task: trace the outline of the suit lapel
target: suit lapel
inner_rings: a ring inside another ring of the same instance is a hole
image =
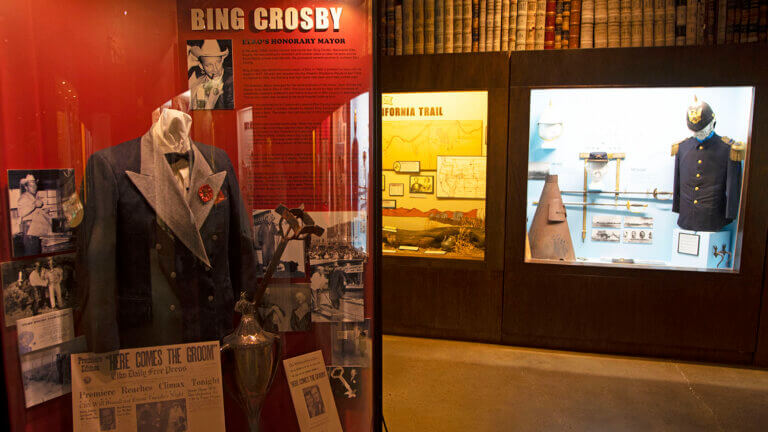
[[[177,182],[169,165],[166,161],[164,155],[155,147],[147,133],[141,140],[141,164],[140,173],[126,171],[127,175],[154,210],[159,220],[165,223],[182,243],[199,259],[210,267],[210,262],[208,257],[194,217],[187,200]],[[197,157],[199,153],[193,144]],[[196,160],[193,165],[199,165]],[[201,156],[203,163],[207,164]]]
[[[216,201],[222,185],[226,176],[226,171],[222,171],[214,173],[207,161],[194,143],[191,146],[194,152],[193,163],[190,175],[190,189],[187,198],[196,229],[199,231],[207,218]],[[207,201],[203,201],[199,195],[200,188],[206,185],[210,186],[213,192],[212,198]]]

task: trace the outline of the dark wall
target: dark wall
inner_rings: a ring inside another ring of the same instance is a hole
[[[478,262],[438,258],[434,259],[385,256],[382,260],[382,294],[383,324],[385,332],[398,334],[501,342],[501,313],[503,289],[505,196],[504,191],[507,173],[506,154],[507,149],[509,56],[505,53],[383,57],[380,71],[382,92],[444,91],[449,90],[487,90],[489,103],[488,114],[488,190],[487,197],[486,260]]]
[[[496,251],[490,243],[486,263],[446,263],[436,260],[383,257],[383,323],[385,333],[490,341],[517,345],[764,365],[768,365],[768,307],[760,302],[768,288],[764,275],[767,264],[768,204],[762,195],[768,172],[768,50],[765,44],[727,46],[514,52],[507,63],[508,76],[489,67],[505,60],[507,54],[479,54],[383,57],[381,71],[383,92],[476,89],[488,89],[491,95],[498,93],[500,82],[508,81],[506,125],[495,119],[502,96],[489,98],[488,237],[503,241],[503,251]],[[739,240],[742,246],[739,272],[679,271],[603,266],[524,263],[525,219],[525,193],[527,183],[529,94],[532,87],[585,86],[707,86],[752,85],[756,87],[753,120],[741,213]],[[500,167],[491,153],[491,137],[506,133],[506,167]],[[505,185],[498,189],[498,176],[505,176]],[[495,209],[501,196],[506,208]]]

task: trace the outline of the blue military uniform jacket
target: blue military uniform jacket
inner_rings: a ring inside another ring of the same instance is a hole
[[[716,232],[731,222],[738,216],[741,186],[742,164],[744,157],[744,147],[727,137],[722,137],[714,134],[700,142],[695,137],[690,137],[672,146],[672,153],[675,157],[673,200],[673,212],[679,213],[678,226],[687,230]]]
[[[231,162],[223,150],[198,143],[191,143],[190,188],[186,193],[179,186],[165,157],[146,136],[94,153],[86,164],[85,215],[79,232],[78,305],[78,328],[88,338],[89,349],[99,352],[135,347],[219,339],[232,330],[234,304],[241,290],[252,289],[255,284],[257,272],[248,219],[242,204],[239,187]]]

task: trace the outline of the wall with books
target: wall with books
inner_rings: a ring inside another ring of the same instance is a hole
[[[768,0],[387,0],[381,2],[380,21],[381,49],[385,55],[429,54],[556,49],[678,46],[765,42],[768,38]]]

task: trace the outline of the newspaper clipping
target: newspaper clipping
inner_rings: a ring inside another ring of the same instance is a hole
[[[72,355],[73,430],[85,432],[118,431],[146,432],[153,431],[193,432],[197,431],[214,432],[225,430],[219,346],[218,341],[129,349],[101,354],[92,353]]]
[[[342,432],[341,425],[321,350],[284,360],[284,365],[294,407],[300,427],[301,432]]]
[[[18,344],[26,408],[30,407],[69,393],[71,380],[69,364],[71,354],[86,351],[86,342],[84,337],[74,337],[74,330],[72,309],[64,309],[26,318],[21,318],[16,321],[18,332]]]

